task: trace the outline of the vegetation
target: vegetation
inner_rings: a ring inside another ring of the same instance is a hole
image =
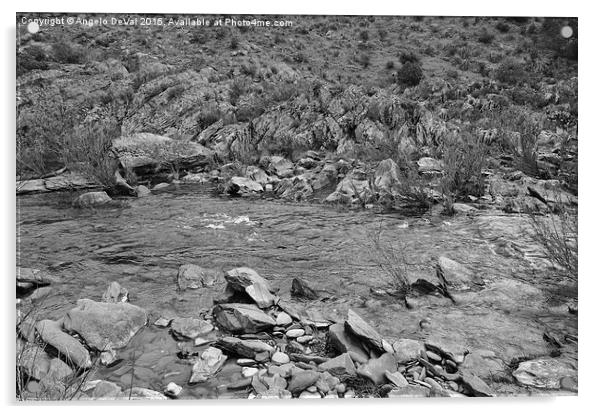
[[[418,85],[424,76],[420,64],[413,62],[407,62],[401,67],[397,73],[397,83],[403,88],[411,87]]]

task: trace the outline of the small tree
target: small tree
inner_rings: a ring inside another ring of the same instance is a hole
[[[419,84],[423,77],[422,69],[419,63],[415,62],[408,62],[401,67],[397,73],[397,83],[403,88],[415,86]]]

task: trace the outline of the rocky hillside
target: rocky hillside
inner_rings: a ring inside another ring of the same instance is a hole
[[[555,205],[576,206],[577,184],[577,19],[308,16],[267,17],[292,22],[290,27],[201,27],[166,25],[172,16],[163,16],[163,26],[46,26],[38,33],[19,32],[17,48],[18,178],[38,177],[19,186],[25,192],[98,184],[115,191],[136,194],[135,185],[170,181],[218,181],[221,190],[234,196],[269,192],[288,200],[311,200],[391,208],[440,205],[448,212],[468,209],[453,203],[468,202],[494,206],[509,212],[557,210]],[[44,178],[59,169],[76,173],[76,184],[57,185]],[[561,35],[561,28],[569,26],[574,30],[568,39]]]

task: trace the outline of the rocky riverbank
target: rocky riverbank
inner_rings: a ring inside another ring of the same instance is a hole
[[[33,319],[29,313],[44,296],[44,289],[52,289],[52,277],[33,269],[19,269],[17,283],[22,295],[18,315],[17,367],[21,386],[20,397],[24,399],[162,399],[182,397],[182,389],[210,384],[217,394],[253,398],[453,397],[484,397],[497,395],[488,384],[492,377],[503,378],[534,390],[559,390],[566,393],[577,392],[577,369],[557,352],[552,356],[523,361],[511,368],[493,353],[482,350],[476,352],[453,343],[405,338],[384,338],[353,309],[349,308],[344,319],[335,320],[313,308],[310,301],[321,298],[318,290],[299,278],[293,281],[289,300],[283,300],[269,282],[250,268],[235,268],[224,273],[190,264],[181,266],[177,276],[178,289],[198,293],[201,309],[197,317],[179,317],[175,315],[150,316],[147,311],[129,302],[129,291],[116,282],[112,282],[99,300],[82,299],[59,320]],[[150,329],[168,332],[161,341],[145,345],[131,365],[124,364],[123,356],[135,337],[143,336]],[[457,286],[454,282],[479,283],[478,279],[468,280],[460,264],[441,257],[439,267],[444,275],[438,287]],[[171,362],[181,370],[165,376],[163,389],[150,389],[136,385],[138,378]],[[102,378],[103,367],[120,366],[122,377],[119,383]],[[577,338],[551,338],[559,346]],[[487,372],[494,376],[483,376]]]

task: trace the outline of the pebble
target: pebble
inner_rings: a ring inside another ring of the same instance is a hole
[[[424,379],[424,382],[430,385],[432,389],[433,389],[436,391],[443,391],[443,389],[440,384],[433,379],[429,377]]]
[[[289,338],[297,338],[301,336],[305,335],[305,330],[301,329],[291,329],[286,332],[286,336]]]
[[[285,364],[290,362],[290,359],[288,355],[282,352],[275,352],[272,356],[271,360],[275,363],[280,365]]]
[[[164,328],[168,327],[171,322],[171,319],[163,318],[165,317],[159,317],[154,323],[154,325],[160,327]]]
[[[267,361],[270,357],[269,352],[262,352],[255,354],[255,361],[259,362],[263,362]]]
[[[164,391],[165,394],[172,397],[177,397],[181,392],[183,388],[177,384],[173,382],[170,382],[166,387]]]
[[[292,318],[285,312],[280,312],[277,316],[276,320],[276,324],[280,326],[284,326],[289,325],[293,322]]]
[[[252,366],[256,364],[256,361],[252,359],[244,358],[239,358],[241,359],[237,359],[236,363],[241,366]]]
[[[299,396],[300,399],[307,399],[318,398],[318,399],[322,398],[320,394],[316,392],[303,391]]]
[[[395,351],[394,350],[392,346],[389,342],[384,339],[382,339],[382,345],[384,350],[389,353],[394,354]]]
[[[304,335],[297,338],[296,339],[298,343],[304,344],[310,342],[313,338],[313,336],[311,335]]]
[[[259,372],[259,369],[254,367],[243,367],[242,372],[243,377],[245,378],[249,378],[253,376]]]
[[[344,383],[340,383],[335,386],[335,391],[340,394],[341,394],[345,393],[346,389],[346,385]]]
[[[355,394],[354,390],[350,389],[351,390],[346,391],[344,395],[344,398],[355,398]]]
[[[210,343],[211,341],[201,337],[198,337],[194,339],[194,346],[201,346]]]
[[[318,390],[316,386],[314,385],[311,386],[306,389],[306,391],[313,393],[319,392],[318,391]]]

